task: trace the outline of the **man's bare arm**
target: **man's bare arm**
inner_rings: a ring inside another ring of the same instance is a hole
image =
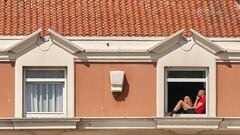
[[[193,106],[193,109],[198,109],[203,106],[203,103],[199,102],[201,103],[197,103],[199,104]]]
[[[203,103],[199,102],[198,104],[198,100],[200,100],[200,97],[198,96],[196,96],[196,99],[193,107],[191,108],[196,109],[200,109],[198,108],[202,107]]]

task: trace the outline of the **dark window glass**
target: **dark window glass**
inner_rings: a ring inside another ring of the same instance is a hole
[[[168,71],[167,77],[170,78],[206,78],[206,72],[204,71]]]
[[[64,78],[64,71],[62,70],[26,70],[26,78]]]

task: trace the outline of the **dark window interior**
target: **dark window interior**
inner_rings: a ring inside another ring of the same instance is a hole
[[[171,78],[206,78],[206,74],[205,71],[169,71],[168,74],[168,76],[166,77]]]
[[[189,96],[194,104],[195,99],[199,89],[205,88],[205,83],[203,82],[168,82],[168,100],[168,110],[164,110],[167,111],[172,111],[178,101],[182,99],[186,96]],[[180,114],[183,111],[179,111]]]

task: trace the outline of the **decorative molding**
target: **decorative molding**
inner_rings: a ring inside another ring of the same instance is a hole
[[[135,117],[129,118],[125,117],[117,117],[113,118],[109,117],[91,117],[93,118],[90,117],[86,118],[80,118],[80,121],[77,127],[79,129],[154,129],[156,128],[156,124],[154,120],[154,118]]]
[[[20,119],[0,119],[0,129],[76,129],[77,122],[80,120],[76,118],[59,118],[61,119],[53,118],[44,118],[46,119],[40,118],[33,118],[29,119],[27,118],[24,118]]]
[[[193,39],[197,44],[211,53],[216,54],[222,52],[227,52],[226,50],[214,43],[205,37],[201,35],[201,34],[196,31],[192,29],[189,30],[192,32],[192,37]]]
[[[165,39],[166,37],[159,36],[159,37],[154,36],[154,37],[134,37],[125,36],[127,37],[121,36],[63,36],[67,39],[71,41],[105,41],[157,41]],[[240,40],[240,38],[238,37],[206,37],[210,40],[214,42],[239,42]],[[4,36],[0,35],[0,40],[20,40],[26,37],[27,36]],[[185,39],[190,40],[191,40],[191,37],[188,37]],[[45,36],[42,38],[47,38],[50,36]]]
[[[221,128],[232,129],[240,129],[240,118],[239,117],[237,118],[231,117],[233,118],[223,118],[222,122],[219,124],[220,129]]]
[[[207,129],[215,129],[219,128],[219,124],[222,120],[222,118],[199,118],[201,117],[195,118],[183,118],[177,117],[179,118],[157,118],[155,119],[157,123],[157,128],[161,129],[168,128],[168,129],[173,128],[183,128],[188,129],[186,128],[193,129],[191,128],[198,129],[196,128]]]
[[[0,130],[4,130],[25,129],[25,130],[32,129],[41,129],[39,130],[48,129],[55,129],[90,130],[88,129],[95,130],[117,130],[115,129],[124,130],[134,129],[141,130],[164,130],[179,131],[184,130],[197,131],[201,130],[204,131],[208,129],[211,130],[222,131],[226,130],[229,131],[232,129],[237,130],[235,129],[240,129],[240,118],[221,118],[219,117],[209,118],[204,117],[204,118],[199,117],[197,118],[186,118],[172,117],[168,118],[158,117],[83,117],[81,118],[20,118],[4,119],[0,119]]]
[[[77,62],[156,62],[158,58],[158,56],[157,54],[149,53],[88,53],[84,52],[75,55],[74,60]]]
[[[60,47],[65,50],[71,53],[72,54],[79,52],[84,51],[84,49],[80,47],[79,47],[75,44],[67,39],[63,36],[57,33],[50,29],[48,30],[51,38],[52,42]]]
[[[124,71],[110,71],[110,75],[111,91],[113,93],[117,93],[115,92],[120,93],[121,93],[123,89],[123,88],[125,73]]]
[[[66,36],[65,38],[69,39],[71,41],[81,41],[79,40],[84,41],[157,41],[165,39],[167,37],[131,37],[127,36],[129,37],[125,36],[127,37],[119,36],[120,37],[114,36]]]
[[[178,44],[181,39],[182,36],[181,35],[184,30],[183,29],[171,35],[159,43],[158,43],[155,45],[147,49],[148,53],[149,52],[161,53]]]
[[[39,29],[38,30],[27,36],[20,41],[15,44],[12,46],[6,49],[5,51],[12,52],[17,54],[21,52],[31,46],[37,43],[38,39],[39,39],[40,33],[40,32],[43,30]]]
[[[236,49],[228,50],[231,49],[228,45],[235,46],[240,40],[240,38],[208,38],[203,36],[195,31],[191,29],[193,36],[190,40],[188,37],[186,41],[181,40],[181,34],[183,30],[181,30],[173,34],[168,37],[153,37],[73,37],[63,36],[50,29],[49,30],[50,36],[48,36],[48,40],[40,42],[37,42],[40,35],[41,29],[27,36],[0,36],[0,41],[3,40],[0,44],[4,44],[0,50],[0,61],[13,61],[23,54],[19,53],[32,45],[36,43],[40,44],[39,46],[46,43],[53,44],[63,49],[68,52],[74,56],[74,60],[78,62],[156,62],[161,56],[165,55],[165,51],[172,48],[178,44],[181,44],[178,46],[183,46],[191,42],[198,45],[211,53],[216,55],[218,60],[222,60],[223,58],[222,56],[234,55],[234,57],[224,57],[224,61],[225,60],[240,59],[240,46],[237,46]],[[31,52],[31,49],[27,50]],[[23,39],[20,41],[16,40]]]

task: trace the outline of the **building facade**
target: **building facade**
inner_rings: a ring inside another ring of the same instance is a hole
[[[61,1],[51,0],[32,0],[20,1],[2,0],[0,11],[0,103],[0,134],[29,134],[93,135],[114,134],[118,135],[133,134],[162,134],[166,135],[181,134],[240,134],[240,128],[239,89],[240,73],[240,7],[238,1],[232,0],[206,0],[194,1],[180,0],[176,1],[168,0],[133,0],[129,1],[121,0],[117,1],[91,0],[66,0]],[[164,114],[172,110],[175,104],[186,95],[194,100],[198,90],[204,88],[206,91],[206,110],[204,114],[177,114],[172,117],[166,117]]]

